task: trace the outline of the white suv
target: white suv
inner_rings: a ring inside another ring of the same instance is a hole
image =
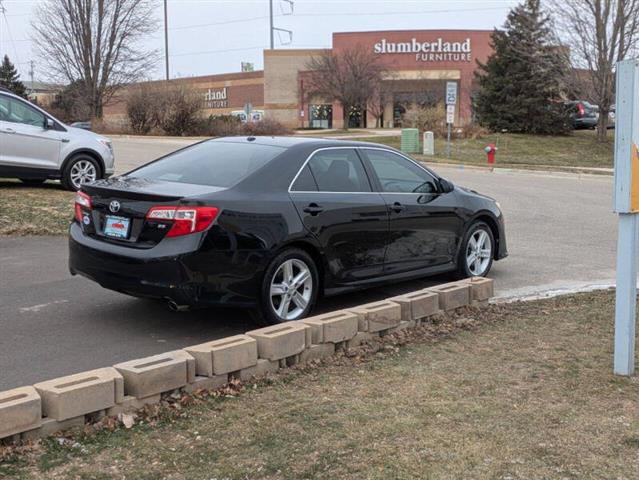
[[[111,141],[104,137],[82,129],[67,126],[40,108],[7,90],[0,88],[0,177],[17,178],[28,184],[41,184],[47,179],[60,179],[64,187],[71,190],[78,190],[82,185],[114,174],[114,155]]]

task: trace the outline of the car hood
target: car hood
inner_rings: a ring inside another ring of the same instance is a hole
[[[88,139],[92,139],[96,141],[101,140],[112,141],[106,137],[84,129],[68,126],[70,125],[65,125],[65,127],[70,134],[76,137],[82,137]]]

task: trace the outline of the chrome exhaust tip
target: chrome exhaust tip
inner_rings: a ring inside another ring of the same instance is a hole
[[[168,304],[169,309],[175,312],[181,312],[189,310],[189,306],[187,305],[180,305],[175,302],[176,301],[170,300],[169,299]]]

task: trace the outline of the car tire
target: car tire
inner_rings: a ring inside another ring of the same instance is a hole
[[[303,249],[291,248],[280,252],[269,264],[263,277],[260,295],[260,312],[252,312],[252,318],[262,324],[271,325],[305,318],[312,310],[316,302],[320,288],[318,271],[314,261]],[[306,276],[301,275],[306,271]],[[297,278],[296,283],[291,283]]]
[[[457,268],[453,275],[457,279],[462,279],[470,277],[485,276],[488,274],[492,266],[496,244],[494,238],[491,228],[483,221],[477,221],[472,223],[465,233],[462,242],[457,261]],[[477,246],[479,241],[482,245]],[[471,263],[472,258],[476,260]],[[486,252],[487,248],[490,251]]]
[[[75,191],[79,190],[82,183],[87,183],[101,178],[101,169],[97,161],[92,157],[86,154],[78,154],[73,157],[66,164],[62,173],[61,182],[64,188],[68,190]]]
[[[20,181],[26,185],[31,186],[38,186],[43,184],[46,180],[47,179],[37,178],[20,178]]]

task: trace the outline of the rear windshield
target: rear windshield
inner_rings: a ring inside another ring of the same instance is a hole
[[[140,168],[128,174],[127,177],[144,178],[166,181],[221,187],[231,187],[247,176],[254,172],[285,150],[280,147],[247,143],[238,143],[214,141],[207,141],[186,148]]]

